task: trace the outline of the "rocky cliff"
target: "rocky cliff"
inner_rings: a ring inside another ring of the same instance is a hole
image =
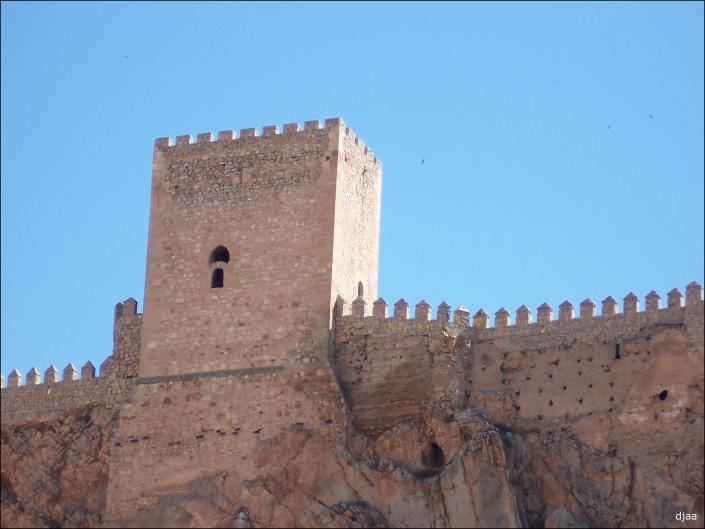
[[[702,345],[692,342],[682,326],[651,326],[620,342],[619,366],[641,370],[637,378],[600,409],[557,416],[525,416],[515,392],[491,388],[490,373],[496,368],[499,377],[532,368],[535,379],[542,364],[520,350],[504,355],[489,342],[472,345],[451,333],[442,338],[443,347],[466,373],[487,374],[489,382],[471,379],[461,400],[435,396],[433,391],[420,391],[412,413],[399,414],[384,428],[379,404],[363,406],[365,423],[376,425],[372,433],[356,427],[356,407],[348,407],[347,432],[341,441],[320,434],[316,429],[300,423],[259,441],[251,455],[256,471],[244,471],[236,459],[223,461],[218,470],[158,487],[157,499],[119,522],[126,527],[703,527],[703,396]],[[85,406],[43,421],[2,421],[2,527],[98,527],[104,524],[109,455],[119,413],[100,406]],[[562,358],[576,362],[581,358],[599,359],[601,344],[560,346]],[[399,369],[393,379],[381,377],[368,393],[380,402],[385,389],[399,394]],[[674,517],[677,512],[695,513],[699,521],[682,523]],[[555,365],[550,349],[539,354],[547,366]],[[498,366],[484,361],[485,357],[497,358]],[[410,377],[416,387],[423,382],[419,377]],[[524,399],[523,408],[538,405]]]

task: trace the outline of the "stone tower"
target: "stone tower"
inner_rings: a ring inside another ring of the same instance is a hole
[[[243,129],[236,140],[232,131],[220,132],[216,142],[211,133],[199,134],[194,144],[189,136],[178,136],[173,147],[166,137],[155,142],[140,373],[141,378],[313,362],[327,359],[332,307],[338,294],[352,300],[362,291],[368,299],[376,297],[381,183],[381,164],[339,119],[327,119],[322,129],[318,121],[306,122],[302,132],[296,124],[286,125],[282,134],[274,127],[264,127],[261,137],[255,129]]]
[[[144,311],[142,318],[139,375],[121,409],[111,447],[105,525],[120,527],[125,519],[155,502],[163,486],[214,479],[226,465],[232,480],[257,476],[257,450],[261,443],[293,428],[313,428],[326,439],[342,439],[346,425],[345,407],[329,360],[330,332],[336,298],[376,297],[382,165],[340,119],[328,119],[322,129],[318,121],[306,122],[303,131],[295,124],[285,126],[282,134],[274,127],[241,130],[237,139],[232,131],[220,132],[216,142],[211,134],[199,134],[194,144],[189,136],[178,136],[174,146],[167,137],[155,142]]]

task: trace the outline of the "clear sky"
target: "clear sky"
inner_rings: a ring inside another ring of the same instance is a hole
[[[130,296],[143,301],[153,140],[157,137],[271,125],[341,116],[384,163],[379,292],[391,305],[402,296],[412,305],[423,299],[494,313],[502,305],[513,313],[523,303],[533,310],[544,301],[556,308],[566,298],[577,306],[586,296],[598,303],[609,294],[619,300],[631,290],[641,298],[653,288],[660,293],[703,279],[703,41],[703,2],[489,3],[2,3],[2,373],[18,368],[24,376],[31,366],[99,364],[111,353],[113,304]]]

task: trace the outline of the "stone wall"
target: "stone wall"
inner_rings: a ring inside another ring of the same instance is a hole
[[[100,365],[100,376],[96,378],[94,366],[88,361],[81,369],[80,379],[75,368],[70,363],[63,371],[63,378],[59,381],[58,372],[53,365],[45,371],[44,381],[40,384],[39,373],[34,368],[28,373],[26,385],[21,385],[21,377],[11,375],[8,379],[8,387],[2,389],[2,417],[3,425],[20,424],[26,422],[44,421],[60,417],[67,412],[84,406],[101,407],[117,410],[124,401],[134,385],[139,367],[139,352],[142,315],[137,313],[137,302],[131,298],[117,305],[115,309],[113,354]]]
[[[325,366],[307,368],[274,368],[244,369],[237,373],[219,372],[186,376],[140,379],[129,399],[121,409],[117,431],[112,443],[106,519],[109,526],[121,526],[124,520],[156,500],[163,490],[221,471],[225,466],[242,481],[257,476],[257,465],[252,456],[259,444],[289,431],[300,429],[313,430],[330,440],[342,440],[346,422],[344,405],[331,370]]]
[[[669,307],[661,310],[650,293],[646,311],[640,312],[631,294],[626,297],[624,313],[617,313],[610,297],[606,302],[601,317],[584,308],[582,318],[574,319],[564,303],[560,320],[551,320],[550,307],[541,306],[541,321],[529,324],[524,306],[519,311],[518,325],[503,325],[507,320],[504,309],[498,310],[499,325],[488,329],[485,311],[478,311],[469,327],[469,313],[462,307],[455,310],[450,322],[449,307],[442,303],[435,320],[429,320],[430,307],[423,301],[417,306],[415,319],[408,319],[408,305],[403,299],[395,305],[395,316],[386,318],[386,303],[380,299],[374,304],[375,314],[367,317],[365,306],[356,299],[350,313],[337,317],[333,364],[352,411],[355,426],[369,433],[377,433],[398,422],[416,417],[429,400],[448,400],[457,404],[466,397],[481,408],[492,406],[528,419],[539,420],[590,415],[597,412],[620,413],[620,420],[644,420],[644,406],[635,404],[635,391],[643,393],[640,403],[653,405],[653,414],[667,417],[677,409],[685,409],[694,396],[689,389],[702,374],[697,362],[702,359],[703,327],[703,305],[700,284],[688,284],[686,306],[681,306],[681,294],[675,290],[669,294]]]
[[[336,195],[333,258],[332,294],[330,308],[332,308],[338,294],[351,300],[361,294],[371,299],[375,299],[377,295],[377,282],[381,197],[382,164],[350,129],[341,124],[341,129],[338,159],[338,177],[336,183]]]

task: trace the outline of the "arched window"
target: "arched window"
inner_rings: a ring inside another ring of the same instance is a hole
[[[228,249],[221,245],[215,248],[211,253],[209,260],[209,264],[214,264],[212,263],[219,262],[228,263],[230,259],[230,255]]]
[[[217,268],[213,270],[211,282],[211,288],[222,288],[224,279],[224,272],[222,268]]]
[[[357,289],[358,297],[364,297],[364,289],[363,284],[362,282],[358,282],[358,287]]]
[[[228,263],[230,259],[230,255],[228,249],[220,244],[211,253],[209,257],[209,266],[210,264],[212,269],[211,284],[211,288],[222,288],[224,285],[224,265]]]

